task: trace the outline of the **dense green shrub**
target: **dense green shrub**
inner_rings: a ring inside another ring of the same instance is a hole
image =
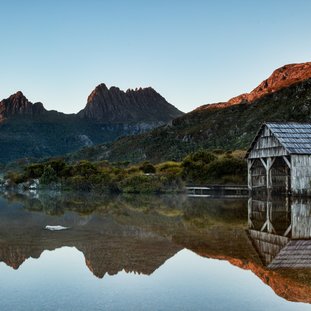
[[[40,184],[47,185],[58,181],[58,179],[57,175],[55,171],[52,167],[51,165],[48,165],[44,167],[44,170],[42,176],[40,178]]]
[[[208,172],[210,177],[219,178],[226,175],[233,175],[246,176],[246,166],[245,161],[235,158],[229,158],[225,157],[222,159],[218,159],[209,164],[208,168]]]
[[[183,191],[184,187],[185,187],[185,183],[182,178],[180,174],[178,173],[167,172],[167,173],[160,175],[160,180],[162,184],[161,192],[178,192]]]
[[[138,168],[146,174],[152,174],[156,173],[156,169],[152,164],[148,162],[145,162]]]
[[[221,155],[225,153],[225,150],[221,149],[214,149],[210,152],[214,153],[212,154]]]
[[[73,168],[73,173],[74,175],[78,175],[86,177],[90,176],[96,173],[97,173],[97,169],[95,165],[89,161],[83,160],[74,165]]]
[[[205,150],[198,151],[189,155],[183,160],[182,165],[183,169],[182,173],[182,177],[189,183],[199,184],[214,183],[242,183],[246,182],[246,165],[244,160],[240,157],[239,153],[237,158],[232,152],[227,152],[223,155],[217,157],[213,154]]]
[[[162,184],[159,177],[151,175],[152,176],[142,175],[132,175],[134,176],[129,176],[129,177],[120,182],[120,190],[126,193],[157,193],[161,192],[162,186]]]
[[[194,162],[196,162],[200,161],[206,164],[207,164],[213,161],[218,158],[214,155],[214,154],[206,150],[202,149],[199,150],[199,151],[192,153],[188,156],[187,155],[186,160],[187,158]]]
[[[141,172],[138,166],[132,166],[130,167],[126,170],[127,174],[137,174],[141,173]]]
[[[157,165],[156,166],[157,170],[161,173],[175,173],[177,174],[181,172],[182,168],[181,169],[181,164],[180,162],[168,161],[166,162],[161,163]]]
[[[23,174],[18,172],[8,172],[8,173],[4,175],[4,179],[9,179],[13,184],[17,184],[22,183],[26,181],[27,181],[27,177]]]
[[[147,161],[139,165],[130,165],[126,162],[112,164],[106,161],[92,162],[83,160],[73,164],[66,163],[63,159],[53,159],[43,162],[29,165],[24,170],[24,174],[16,172],[7,174],[7,178],[10,178],[13,184],[17,184],[26,181],[30,179],[39,178],[42,184],[48,184],[60,181],[63,189],[71,189],[81,191],[116,192],[153,193],[174,192],[183,190],[185,183],[197,185],[211,183],[246,183],[246,165],[243,158],[245,153],[241,151],[227,152],[221,152],[221,150],[216,150],[210,151],[202,149],[198,151],[190,154],[181,162],[169,161],[153,165]]]
[[[82,191],[91,191],[92,187],[90,182],[87,177],[86,177],[78,175],[76,176],[70,177],[66,179],[65,183],[65,187],[68,187],[73,190]]]
[[[26,167],[24,171],[25,177],[30,179],[35,178],[40,178],[42,176],[44,169],[44,164],[40,163],[35,163],[37,164],[33,164]]]
[[[57,175],[58,176],[60,176],[62,171],[66,168],[66,164],[64,160],[65,159],[52,159],[47,162],[43,164],[46,166],[51,166]]]
[[[209,164],[217,159],[217,157],[213,154],[205,150],[199,150],[198,152],[192,153],[185,158],[182,163],[183,171],[182,169],[182,174],[183,178],[189,182],[196,183],[203,183],[207,181],[207,177],[208,167]]]

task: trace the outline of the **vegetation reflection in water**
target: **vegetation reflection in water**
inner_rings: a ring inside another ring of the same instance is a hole
[[[34,196],[11,193],[4,194],[0,202],[0,261],[22,273],[24,265],[31,264],[34,270],[30,278],[40,280],[40,273],[51,276],[48,272],[36,272],[36,266],[40,270],[40,262],[53,257],[53,252],[44,252],[64,248],[55,252],[60,254],[65,266],[78,269],[76,261],[80,255],[72,251],[72,247],[83,253],[86,265],[95,277],[118,283],[114,289],[117,293],[122,287],[122,282],[129,282],[122,271],[133,272],[154,277],[173,262],[196,275],[200,269],[204,269],[217,264],[213,261],[200,261],[204,258],[220,259],[218,271],[227,271],[235,276],[237,267],[241,293],[234,298],[230,296],[225,283],[229,284],[228,275],[219,272],[218,279],[210,279],[212,271],[203,279],[196,279],[201,286],[195,285],[188,274],[172,277],[179,282],[169,286],[177,286],[181,282],[192,287],[183,306],[186,310],[201,308],[210,301],[213,285],[218,284],[220,293],[229,300],[226,305],[241,306],[251,299],[242,293],[250,288],[242,280],[247,270],[252,271],[261,281],[257,279],[256,290],[262,290],[262,281],[272,288],[276,295],[266,301],[271,308],[281,304],[283,309],[291,310],[309,306],[304,304],[291,304],[287,301],[310,303],[311,277],[311,258],[308,254],[311,223],[311,208],[308,202],[293,201],[242,199],[190,199],[185,196],[137,196],[99,197],[75,193],[58,193],[44,192]],[[84,281],[64,279],[66,272],[61,277],[62,281],[70,287],[69,282],[77,291],[79,286],[87,291]],[[50,232],[42,229],[47,225],[62,225],[71,229],[61,232]],[[11,278],[11,270],[5,270],[0,266],[2,272],[1,289],[7,281],[4,276]],[[137,280],[136,284],[138,297],[147,294]],[[121,299],[116,294],[115,298],[105,287],[105,294],[112,300]],[[202,293],[202,288],[209,289],[209,294],[204,291],[205,299],[197,297],[198,292]],[[177,308],[180,304],[171,302],[167,309]],[[6,299],[2,298],[2,306],[10,305]],[[216,309],[221,298],[212,306],[211,310]],[[168,271],[164,278],[167,282],[171,275]],[[172,288],[166,288],[167,295],[175,290]],[[158,310],[155,300],[151,308]],[[248,310],[257,310],[255,303],[252,309],[250,304]],[[54,261],[50,260],[49,264],[54,265]],[[135,308],[145,309],[142,305]],[[126,309],[126,302],[122,307]],[[59,275],[60,271],[54,273]]]

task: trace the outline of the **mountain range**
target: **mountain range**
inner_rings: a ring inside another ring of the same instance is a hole
[[[0,142],[2,147],[0,151],[0,163],[26,157],[34,157],[38,158],[69,154],[67,158],[71,160],[87,159],[92,160],[126,161],[137,162],[147,160],[154,162],[169,160],[180,160],[187,154],[200,148],[230,150],[247,148],[262,123],[270,121],[288,121],[311,122],[311,62],[297,64],[289,64],[277,69],[251,92],[239,95],[225,102],[204,105],[188,113],[184,114],[169,103],[152,88],[148,88],[123,91],[116,87],[107,88],[105,84],[99,84],[88,97],[86,107],[76,114],[65,114],[55,111],[47,111],[41,103],[30,103],[21,91],[0,102]]]
[[[134,162],[148,160],[154,162],[169,160],[180,160],[188,153],[201,148],[231,150],[248,148],[260,125],[265,122],[272,121],[288,121],[311,122],[311,62],[299,64],[289,64],[275,70],[269,78],[265,80],[251,92],[233,98],[226,102],[204,105],[191,112],[176,118],[170,123],[142,134],[119,139],[110,145],[101,145],[88,148],[88,152],[93,160],[106,159],[112,161],[119,161],[128,160]],[[72,154],[71,159],[81,159],[86,150]]]
[[[107,88],[105,84],[99,84],[88,97],[86,107],[76,114],[66,114],[55,111],[49,111],[45,109],[42,103],[31,103],[21,91],[0,102],[0,143],[2,147],[0,151],[0,162],[6,162],[25,157],[47,157],[64,154],[84,147],[106,142],[110,142],[121,136],[140,133],[169,122],[183,113],[169,103],[158,93],[152,88],[148,88],[123,91],[116,87]]]

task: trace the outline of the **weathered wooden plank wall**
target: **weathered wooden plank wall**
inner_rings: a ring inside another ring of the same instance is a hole
[[[267,127],[265,127],[250,153],[249,154],[248,158],[251,159],[259,158],[274,157],[279,156],[288,155],[287,151],[275,137]]]
[[[291,212],[292,234],[292,238],[295,239],[310,239],[311,237],[311,215],[310,202],[300,202],[302,201],[295,199],[297,200],[293,200],[292,205]]]
[[[294,194],[307,195],[311,195],[311,184],[310,186],[311,178],[311,155],[291,155],[291,163],[292,167],[291,172],[291,185],[292,193]]]

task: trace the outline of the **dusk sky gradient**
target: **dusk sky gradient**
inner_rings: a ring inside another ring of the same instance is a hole
[[[203,104],[225,101],[234,96],[250,91],[271,74],[273,70],[285,64],[311,61],[311,0],[261,0],[193,1],[173,0],[142,1],[56,0],[52,1],[16,0],[4,1],[0,0],[0,32],[1,52],[0,99],[6,98],[20,89],[31,102],[41,101],[48,110],[53,109],[67,113],[80,111],[85,105],[87,97],[98,84],[103,82],[108,86],[117,86],[124,90],[131,88],[151,86],[171,103],[183,111],[187,112]]]

